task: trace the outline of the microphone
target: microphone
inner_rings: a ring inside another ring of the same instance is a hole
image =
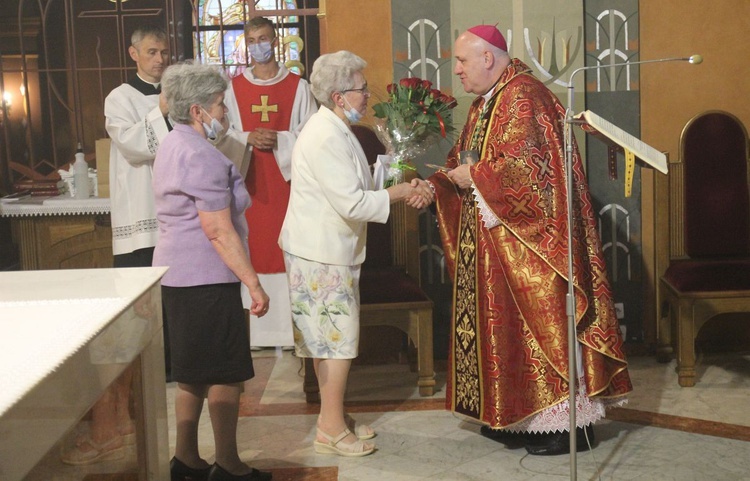
[[[593,70],[613,67],[637,65],[652,63],[670,62],[675,61],[687,62],[694,65],[702,63],[704,58],[699,54],[695,54],[688,57],[677,57],[631,62],[623,62],[606,64],[580,67],[576,69],[571,73],[567,87],[568,93],[568,110],[572,110],[573,106],[573,91],[574,93],[573,81],[574,77],[578,72],[586,70]]]
[[[566,127],[564,132],[565,154],[566,192],[568,215],[568,293],[566,297],[566,310],[568,317],[568,340],[576,340],[576,329],[575,320],[576,304],[574,283],[573,252],[573,205],[571,193],[573,189],[572,157],[573,149],[573,135],[571,126],[573,117],[574,93],[573,78],[579,71],[600,69],[612,67],[676,61],[688,62],[693,65],[702,63],[703,57],[697,54],[686,57],[680,57],[630,62],[613,63],[600,65],[580,67],[571,73],[567,87],[568,101],[565,116]],[[576,406],[576,370],[572,367],[577,365],[576,342],[568,342],[569,377],[568,381],[569,395],[570,436],[569,445],[574,447],[577,443],[576,436],[576,410],[571,406]],[[577,468],[576,459],[576,449],[570,449],[570,458],[571,479],[575,481]]]

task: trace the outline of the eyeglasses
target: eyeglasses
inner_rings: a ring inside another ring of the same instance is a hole
[[[353,92],[358,92],[364,95],[366,95],[370,93],[367,83],[361,88],[355,88],[344,90],[343,89],[342,93]]]

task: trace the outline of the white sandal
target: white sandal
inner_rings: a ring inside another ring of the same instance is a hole
[[[334,438],[317,427],[317,435],[326,439],[327,443],[315,440],[314,445],[315,452],[321,454],[334,454],[346,457],[359,457],[368,455],[375,451],[375,446],[367,444],[360,440],[353,443],[346,443],[340,442],[345,438],[352,433],[348,428]]]
[[[345,422],[348,428],[356,435],[359,440],[368,440],[373,438],[377,435],[375,431],[369,426],[364,424],[356,424],[356,422],[349,414],[345,414],[344,417]]]
[[[119,460],[125,457],[124,448],[120,435],[113,438],[100,444],[93,441],[88,434],[78,440],[73,448],[61,455],[61,461],[66,464],[71,465],[87,465],[107,461]],[[80,448],[87,443],[91,449],[85,451]]]

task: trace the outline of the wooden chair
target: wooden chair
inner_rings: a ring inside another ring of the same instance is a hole
[[[419,283],[420,273],[418,211],[399,202],[391,206],[391,216],[386,224],[369,223],[368,227],[366,260],[362,268],[360,282],[360,323],[362,327],[383,325],[394,327],[404,332],[417,351],[416,368],[418,375],[417,383],[420,395],[429,396],[434,394],[435,381],[433,351],[433,302],[422,290]],[[371,129],[364,126],[352,126],[372,166],[378,155],[385,153],[385,148]],[[305,359],[305,373],[304,386],[307,402],[319,402],[318,382],[310,359]],[[367,343],[367,336],[361,336],[360,343]]]
[[[669,192],[670,265],[660,280],[660,295],[667,313],[667,321],[660,325],[660,360],[667,360],[670,347],[676,353],[679,384],[684,387],[695,386],[695,339],[701,327],[716,315],[725,313],[750,312],[750,196],[748,134],[741,121],[731,114],[720,111],[710,111],[699,115],[688,122],[681,135],[680,160],[670,165]]]

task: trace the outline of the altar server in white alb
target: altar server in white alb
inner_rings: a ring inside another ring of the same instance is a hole
[[[250,330],[250,343],[254,347],[289,346],[294,345],[288,284],[282,252],[278,245],[278,238],[289,200],[291,171],[291,152],[298,135],[308,118],[318,109],[307,82],[275,59],[274,52],[279,42],[273,22],[265,17],[254,17],[245,26],[245,38],[253,65],[231,81],[225,100],[229,122],[243,133],[232,134],[249,149],[249,161],[241,170],[245,175],[245,182],[253,203],[246,212],[249,229],[248,243],[252,262],[270,299],[270,311],[262,319],[251,315]],[[251,300],[243,288],[243,302],[247,309]]]
[[[110,161],[110,179],[111,216],[113,236],[113,252],[115,256],[115,267],[135,266],[150,266],[158,231],[151,183],[153,163],[158,146],[169,130],[166,102],[160,101],[160,83],[163,70],[167,67],[169,58],[167,35],[160,27],[145,26],[137,29],[132,35],[129,53],[137,67],[136,75],[129,81],[112,90],[105,100],[106,131],[111,139]],[[143,262],[127,258],[138,257],[149,258]]]
[[[129,53],[136,65],[136,75],[130,80],[111,91],[105,100],[104,108],[106,129],[111,141],[109,165],[110,202],[113,240],[114,267],[148,267],[152,265],[152,259],[158,231],[152,187],[152,176],[153,162],[160,142],[171,129],[167,119],[168,107],[161,93],[161,76],[169,61],[168,37],[165,31],[158,26],[146,25],[137,28],[132,35]],[[167,372],[170,366],[168,349],[166,353]],[[165,347],[168,342],[165,322]]]

